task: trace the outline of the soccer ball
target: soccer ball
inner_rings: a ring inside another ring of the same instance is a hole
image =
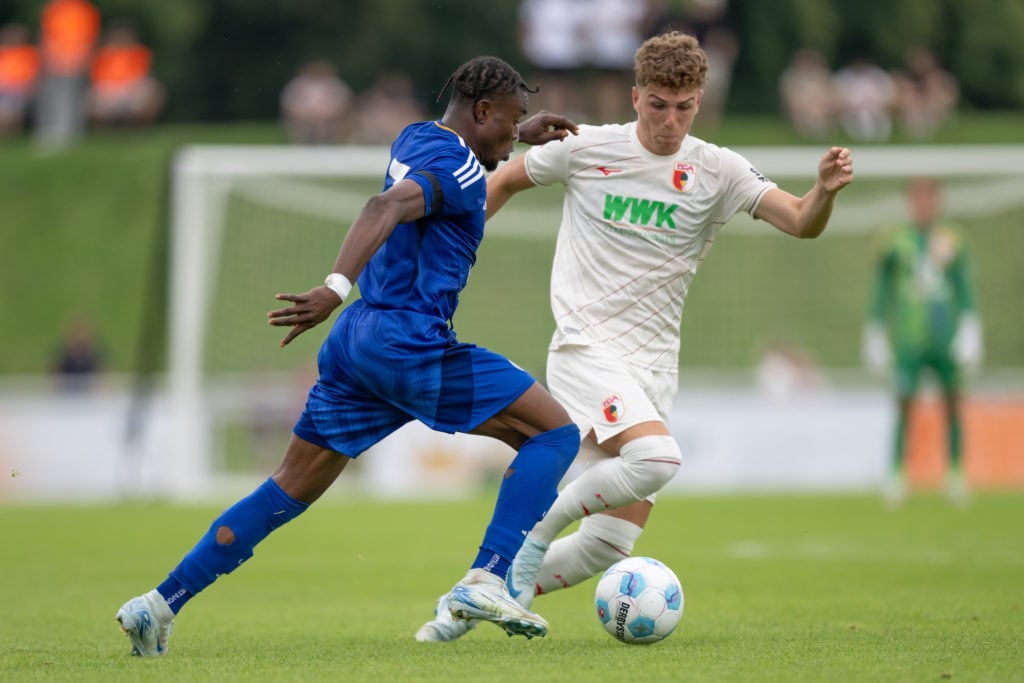
[[[673,633],[683,613],[684,599],[681,584],[671,569],[659,561],[648,557],[629,557],[611,566],[601,577],[596,588],[595,603],[597,616],[606,630],[617,639],[626,643],[644,644],[658,642]]]

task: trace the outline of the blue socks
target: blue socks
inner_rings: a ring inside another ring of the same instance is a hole
[[[526,535],[544,515],[557,497],[557,486],[577,454],[580,444],[580,432],[574,423],[534,436],[525,442],[507,470],[501,484],[493,515],[472,568],[482,568],[503,578],[507,575],[510,563],[522,545]]]
[[[525,536],[545,514],[557,496],[557,486],[579,451],[580,437],[577,425],[570,424],[533,437],[525,442],[507,470],[500,488],[492,519],[487,529],[473,568],[483,568],[492,573],[504,577]],[[215,581],[219,575],[228,574],[252,556],[254,547],[275,529],[304,512],[310,504],[291,498],[269,477],[254,492],[225,511],[214,521],[208,531],[157,588],[175,614],[193,597]]]
[[[176,615],[187,601],[215,581],[219,575],[228,574],[253,555],[253,548],[275,529],[304,512],[310,504],[292,499],[269,477],[254,492],[225,511],[215,520],[208,531],[157,589]]]

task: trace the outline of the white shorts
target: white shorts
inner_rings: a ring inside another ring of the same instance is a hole
[[[644,422],[659,421],[667,425],[669,413],[678,390],[678,376],[676,372],[653,371],[635,367],[623,362],[619,356],[598,346],[569,345],[549,351],[547,363],[547,382],[549,391],[565,408],[585,439],[592,429],[599,444],[631,427]]]

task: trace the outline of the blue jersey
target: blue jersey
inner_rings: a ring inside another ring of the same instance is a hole
[[[507,407],[533,385],[533,378],[501,355],[458,340],[450,324],[483,236],[486,192],[485,172],[462,138],[436,121],[408,126],[394,143],[384,190],[403,179],[411,179],[423,188],[426,215],[414,222],[398,224],[358,277],[361,298],[343,309],[318,354],[320,376],[293,431],[303,439],[354,458],[413,418],[444,432],[469,432]]]
[[[460,136],[439,122],[431,121],[408,126],[393,143],[384,191],[403,178],[413,180],[423,188],[426,214],[416,221],[397,225],[388,239],[371,259],[358,280],[361,296],[365,303],[379,308],[411,311],[438,317],[450,321],[457,306],[459,293],[466,285],[483,233],[485,218],[486,181],[483,168]]]

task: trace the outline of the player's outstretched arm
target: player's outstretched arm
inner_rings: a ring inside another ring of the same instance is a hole
[[[340,249],[332,272],[341,274],[351,283],[355,281],[373,255],[387,239],[397,224],[416,220],[425,214],[425,200],[422,188],[414,181],[406,179],[397,183],[386,191],[369,199],[348,231]],[[269,325],[292,327],[279,344],[284,347],[299,335],[327,319],[343,301],[339,293],[325,284],[301,294],[278,293],[275,299],[292,302],[292,306],[268,312]]]
[[[777,189],[769,190],[762,199],[755,213],[755,217],[766,221],[787,234],[802,238],[815,238],[823,232],[831,215],[836,195],[853,180],[853,164],[850,149],[842,147],[832,147],[824,155],[819,163],[817,179],[811,190],[802,197],[797,197],[783,190]]]
[[[500,166],[488,179],[487,188],[487,203],[486,218],[489,219],[516,193],[534,186],[525,169],[525,158],[521,155]],[[568,118],[545,111],[540,111],[519,126],[519,141],[533,145],[543,144],[553,140],[564,140],[569,134],[578,135],[578,126]]]
[[[541,145],[553,140],[564,140],[569,134],[578,135],[578,125],[568,118],[542,110],[519,125],[519,141],[529,145]]]

